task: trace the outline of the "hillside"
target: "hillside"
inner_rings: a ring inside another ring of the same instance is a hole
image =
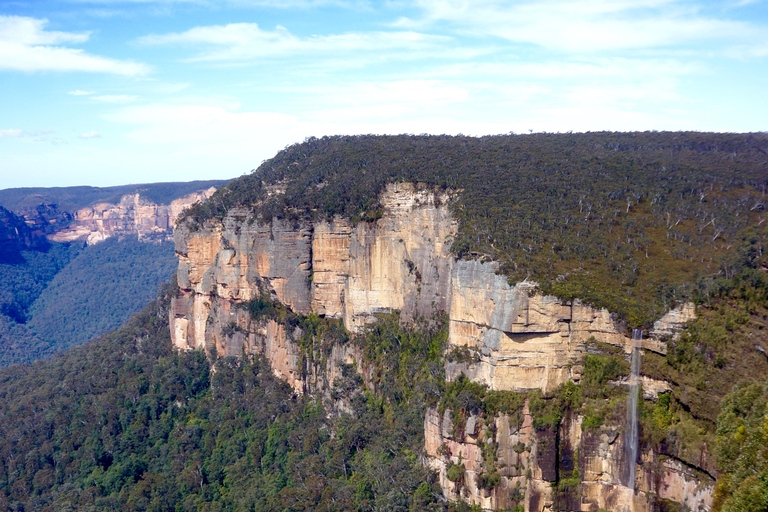
[[[340,319],[355,334],[385,311],[398,311],[406,324],[421,316],[448,314],[448,341],[443,367],[458,399],[425,411],[425,447],[430,466],[438,469],[445,498],[465,500],[489,509],[524,507],[531,510],[556,509],[665,510],[672,506],[709,509],[728,494],[712,495],[719,468],[728,465],[713,452],[721,403],[735,384],[748,384],[768,373],[765,342],[765,240],[766,136],[686,133],[599,134],[488,137],[368,136],[315,139],[287,148],[254,172],[221,188],[206,204],[193,207],[176,235],[180,288],[171,322],[173,343],[180,349],[200,348],[212,355],[265,354],[275,372],[299,391],[323,393],[342,362],[359,355],[340,347],[328,358],[316,355],[290,315],[263,316],[265,292],[294,314]],[[635,463],[627,460],[627,362],[634,345],[629,329],[641,327],[643,400],[638,407],[640,442]],[[486,395],[509,405],[505,412],[484,403]],[[535,457],[511,449],[535,446]],[[628,482],[630,465],[637,465],[636,482]],[[529,394],[543,391],[543,401]]]
[[[23,262],[0,265],[0,367],[17,362],[30,362],[87,341],[106,331],[116,328],[155,297],[157,286],[171,277],[176,265],[172,243],[166,242],[153,244],[141,243],[134,238],[124,240],[110,239],[97,245],[84,248],[80,245],[51,243],[46,251],[22,251]]]
[[[380,397],[362,393],[359,381],[350,370],[343,392],[352,400],[354,415],[337,418],[327,417],[322,403],[309,397],[297,397],[285,383],[272,376],[264,359],[220,358],[213,374],[208,360],[199,352],[177,353],[172,350],[167,327],[168,308],[172,293],[167,292],[118,330],[48,361],[0,370],[0,508],[44,511],[85,510],[211,511],[216,510],[454,510],[438,500],[434,476],[420,464],[417,455],[423,443],[420,421],[424,405],[424,391],[419,389],[406,400],[401,396],[414,382],[391,379],[393,386]],[[441,341],[441,331],[406,332],[399,329],[395,318],[357,342],[387,354],[388,364],[407,364],[410,370],[427,369],[426,348]]]
[[[171,277],[175,263],[172,244],[172,222],[185,206],[210,194],[205,188],[223,181],[163,183],[103,188],[83,187],[0,190],[0,200],[19,211],[19,216],[0,205],[0,365],[32,361],[86,341],[105,331],[116,328],[155,296],[157,285]],[[92,201],[114,201],[118,204],[102,202],[93,207]],[[140,240],[153,243],[137,243],[137,234]],[[142,197],[125,194],[138,192]]]
[[[34,236],[30,229],[26,224],[23,219],[12,212],[0,206],[0,264],[10,264],[22,262],[24,258],[21,252],[25,250],[37,249],[44,250],[49,246],[45,239],[38,236]]]
[[[193,219],[200,224],[207,218],[221,218],[234,206],[254,207],[257,218],[328,218],[338,214],[356,220],[374,220],[382,214],[378,198],[387,182],[408,181],[434,185],[457,193],[449,208],[460,224],[452,249],[459,257],[480,256],[500,262],[502,272],[515,281],[527,278],[539,282],[545,290],[562,297],[579,297],[620,315],[632,327],[647,327],[673,305],[707,293],[706,278],[724,271],[721,260],[741,230],[766,218],[765,192],[768,174],[768,136],[764,134],[643,133],[540,134],[480,137],[416,136],[366,136],[314,138],[285,149],[250,175],[231,182],[206,203],[192,210]]]

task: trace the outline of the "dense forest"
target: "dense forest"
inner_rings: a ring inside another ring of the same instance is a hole
[[[443,385],[439,355],[445,339],[444,325],[404,331],[396,318],[383,318],[375,329],[352,341],[366,347],[388,371],[377,395],[365,390],[352,367],[336,388],[350,397],[355,414],[328,418],[321,401],[295,395],[285,383],[272,376],[268,364],[259,359],[222,358],[215,362],[216,372],[202,352],[177,353],[172,350],[167,327],[169,292],[118,330],[48,361],[0,370],[0,508],[10,510],[190,510],[446,510],[433,476],[421,463],[419,455],[423,446],[422,420],[426,395]],[[320,319],[301,318],[302,322],[319,323]]]
[[[619,314],[632,327],[647,326],[676,303],[708,293],[708,277],[731,271],[721,262],[741,230],[765,220],[768,179],[768,134],[725,134],[644,132],[630,133],[539,134],[478,137],[422,136],[348,136],[312,138],[283,150],[252,173],[221,188],[213,198],[189,212],[198,224],[209,218],[222,218],[231,207],[246,206],[260,219],[347,216],[355,220],[375,220],[382,212],[377,198],[387,182],[402,181],[425,183],[456,192],[450,206],[460,225],[452,250],[460,257],[483,257],[497,261],[513,282],[527,277],[540,283],[545,291],[565,298],[578,297]],[[277,184],[285,188],[285,194],[270,194]]]
[[[102,187],[17,188],[0,190],[0,233],[0,367],[16,362],[29,362],[86,341],[106,331],[117,327],[155,297],[158,284],[168,279],[176,265],[172,243],[144,244],[133,238],[114,240],[86,248],[79,242],[64,244],[50,242],[46,237],[67,226],[73,219],[73,212],[95,202],[118,202],[124,194],[137,193],[158,204],[166,204],[177,198],[202,189],[223,184],[224,180],[210,180]]]
[[[0,263],[0,367],[16,362],[29,362],[89,340],[103,332],[116,328],[155,297],[158,285],[168,279],[175,269],[176,263],[171,242],[151,244],[139,242],[136,238],[111,239],[96,245],[83,248],[82,244],[46,243],[41,249],[16,251],[13,262]]]

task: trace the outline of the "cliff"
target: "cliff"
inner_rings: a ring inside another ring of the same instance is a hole
[[[462,373],[496,390],[556,389],[570,379],[578,381],[585,343],[590,337],[631,351],[632,341],[606,309],[596,309],[576,301],[568,302],[538,293],[534,283],[522,282],[511,286],[493,262],[453,259],[449,248],[458,226],[446,206],[451,194],[438,195],[433,191],[406,183],[389,185],[380,199],[385,214],[376,222],[353,225],[345,218],[316,222],[275,219],[269,224],[251,220],[246,209],[232,209],[224,220],[197,231],[181,224],[175,232],[176,250],[179,260],[178,280],[182,295],[175,301],[173,320],[174,343],[180,348],[216,347],[218,354],[239,355],[239,341],[233,341],[221,330],[232,321],[246,329],[242,315],[220,317],[219,312],[258,297],[261,289],[297,313],[341,319],[349,331],[358,332],[380,312],[400,310],[403,320],[445,312],[450,322],[449,348],[468,348],[480,359],[475,362],[449,362],[446,369],[449,379]],[[666,314],[643,342],[643,348],[661,353],[666,352],[665,335],[694,316],[692,304]]]
[[[233,356],[260,353],[270,361],[274,373],[287,381],[298,392],[328,392],[345,365],[354,364],[367,382],[366,363],[352,344],[331,347],[322,363],[302,351],[303,328],[268,316],[253,315],[248,305],[266,299],[279,301],[290,312],[339,320],[351,333],[360,333],[380,312],[399,311],[403,322],[444,312],[449,323],[445,370],[449,382],[462,374],[497,391],[540,390],[548,394],[569,381],[580,382],[588,342],[599,341],[629,354],[633,345],[625,330],[606,309],[596,309],[577,300],[567,301],[541,294],[533,282],[508,283],[493,261],[456,260],[449,250],[458,226],[448,207],[454,193],[408,183],[389,184],[379,199],[383,213],[376,221],[355,223],[341,217],[318,221],[279,219],[261,222],[247,208],[231,208],[221,221],[209,221],[200,227],[191,222],[181,222],[175,232],[179,293],[173,300],[169,318],[173,345],[181,350],[203,349],[209,354]],[[569,497],[559,510],[649,510],[661,498],[708,508],[711,501],[711,481],[701,485],[689,477],[684,463],[660,461],[652,451],[644,454],[635,495],[618,481],[622,463],[619,425],[609,425],[597,433],[581,431],[582,418],[577,411],[561,425],[559,433],[534,430],[527,407],[517,419],[504,415],[468,422],[464,434],[455,438],[449,409],[442,417],[432,408],[425,418],[426,451],[430,465],[438,471],[445,497],[461,498],[489,509],[503,509],[524,503],[527,511],[550,510],[555,497],[551,484],[575,467],[563,466],[563,453],[578,454],[582,493]],[[644,350],[665,354],[668,341],[696,312],[688,303],[662,317],[641,344]],[[502,468],[500,482],[492,492],[479,488],[476,474],[483,466],[483,445],[492,446]],[[667,383],[645,378],[645,392],[669,390]],[[448,478],[451,466],[463,463],[466,475],[458,481]]]
[[[488,421],[478,417],[471,417],[457,435],[452,420],[452,411],[446,410],[441,417],[436,409],[429,409],[425,419],[425,446],[430,466],[438,472],[440,483],[446,497],[455,500],[460,499],[480,506],[485,510],[504,510],[523,505],[525,511],[564,510],[569,511],[654,512],[666,500],[683,505],[683,510],[710,510],[713,502],[714,480],[696,468],[684,462],[648,450],[641,453],[638,458],[634,493],[622,481],[627,462],[623,454],[625,427],[621,424],[606,424],[597,429],[583,428],[584,415],[568,410],[558,430],[534,428],[527,400],[523,410],[514,415],[501,414]],[[491,486],[482,483],[483,476],[488,472],[487,458],[490,451],[500,478]],[[461,480],[452,479],[451,468],[463,468]]]
[[[0,206],[0,264],[9,263],[16,263],[24,260],[20,252],[24,250],[45,250],[49,244],[47,242],[44,237],[39,236],[29,228],[22,218],[16,215],[12,212]]]
[[[152,240],[171,239],[175,221],[186,208],[211,196],[215,191],[214,186],[174,200],[167,204],[157,204],[143,197],[138,193],[124,195],[117,204],[102,202],[77,210],[66,227],[56,231],[48,237],[55,242],[68,242],[76,240],[84,240],[90,245],[114,236],[137,234],[140,240]]]

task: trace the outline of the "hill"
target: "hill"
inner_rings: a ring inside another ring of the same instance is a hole
[[[101,188],[93,187],[35,188],[0,190],[0,200],[9,208],[0,207],[0,365],[31,361],[88,340],[100,333],[117,327],[154,297],[157,285],[171,276],[175,262],[172,243],[168,241],[174,209],[182,208],[183,204],[169,208],[163,205],[181,197],[194,198],[192,193],[224,182],[220,180],[176,183],[160,183]],[[119,204],[124,194],[138,193],[147,200],[140,204],[146,210],[141,218],[135,218],[134,204],[116,206],[106,213],[101,209],[96,213],[106,218],[77,223],[73,212],[97,201],[113,201]],[[114,236],[105,243],[85,248],[83,239],[101,240]],[[145,244],[136,242],[136,232],[140,239],[158,242]],[[58,243],[52,240],[69,241],[73,243]]]
[[[424,438],[419,421],[425,404],[422,390],[407,400],[395,398],[414,382],[397,380],[386,400],[361,393],[360,382],[350,371],[345,391],[353,400],[354,414],[337,418],[327,417],[322,403],[307,396],[297,397],[285,383],[274,377],[264,359],[222,358],[213,367],[201,352],[178,353],[172,350],[167,325],[171,292],[167,292],[116,331],[47,361],[0,370],[0,497],[1,510],[33,509],[42,511],[83,510],[211,511],[216,510],[452,510],[437,498],[434,477],[416,457]],[[441,338],[440,331],[425,331],[420,338],[399,329],[395,320],[363,341],[372,344],[389,339],[386,350],[392,362],[401,361],[414,369],[425,368],[428,362],[416,355]]]
[[[48,361],[0,370],[0,495],[7,508],[189,510],[469,510],[468,500],[487,509],[542,510],[744,511],[768,509],[768,439],[765,427],[768,306],[768,230],[764,201],[768,177],[768,137],[764,134],[655,133],[651,132],[480,137],[372,136],[315,138],[287,148],[251,174],[228,183],[207,202],[190,208],[177,233],[178,284],[120,329]],[[652,327],[641,340],[629,336],[629,327]],[[639,370],[631,369],[629,354],[641,355]],[[642,385],[630,388],[636,370]]]

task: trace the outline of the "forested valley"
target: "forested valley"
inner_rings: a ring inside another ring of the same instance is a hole
[[[641,375],[668,383],[670,389],[638,404],[639,447],[689,465],[703,479],[716,480],[712,510],[723,512],[764,511],[768,509],[768,231],[765,193],[768,186],[768,137],[764,134],[643,133],[540,134],[496,137],[398,136],[325,137],[290,146],[249,174],[219,189],[210,200],[189,209],[184,223],[193,233],[222,221],[235,210],[245,223],[348,217],[353,224],[378,220],[385,214],[377,198],[388,182],[416,182],[447,192],[459,229],[451,245],[454,257],[496,262],[510,283],[531,279],[545,294],[607,308],[622,329],[649,328],[669,308],[691,301],[697,314],[676,337],[665,338],[666,353],[644,351]],[[169,330],[170,301],[180,293],[173,278],[157,299],[116,330],[43,361],[0,369],[0,508],[15,510],[279,511],[288,510],[471,510],[469,504],[445,500],[437,475],[426,466],[424,420],[427,407],[453,414],[454,437],[460,439],[469,418],[520,417],[527,402],[535,431],[555,435],[569,416],[580,414],[584,431],[599,434],[604,426],[620,424],[626,412],[628,359],[620,348],[588,342],[581,377],[552,392],[494,390],[461,376],[446,381],[445,361],[475,357],[447,347],[449,323],[443,314],[401,323],[398,311],[376,314],[377,320],[355,334],[346,330],[341,320],[294,312],[267,292],[239,305],[253,319],[300,331],[299,354],[303,367],[328,361],[334,346],[354,346],[362,356],[360,364],[347,364],[326,395],[301,394],[273,375],[269,362],[257,355],[219,358],[213,350],[174,351]],[[69,282],[88,290],[96,276],[85,276],[96,260],[117,275],[119,265],[150,265],[143,248],[133,247],[130,258],[109,259],[123,242],[107,241],[98,254],[71,245],[19,251],[23,261],[3,263],[5,318],[16,329],[45,328],[73,293]],[[553,507],[563,511],[580,496],[579,467],[552,479]],[[488,491],[499,485],[501,468],[493,451],[483,449],[484,467],[479,484]],[[101,298],[130,289],[113,280],[100,284]],[[465,471],[461,460],[449,466],[448,479],[461,484]],[[58,332],[84,332],[88,327],[75,315]],[[665,500],[657,504],[660,512],[682,512],[681,504]],[[153,278],[164,279],[168,267],[158,260]],[[159,260],[166,247],[151,246]],[[101,307],[83,294],[78,301]],[[6,362],[24,360],[10,351]],[[525,510],[520,495],[514,512]],[[115,326],[104,322],[92,332]]]

